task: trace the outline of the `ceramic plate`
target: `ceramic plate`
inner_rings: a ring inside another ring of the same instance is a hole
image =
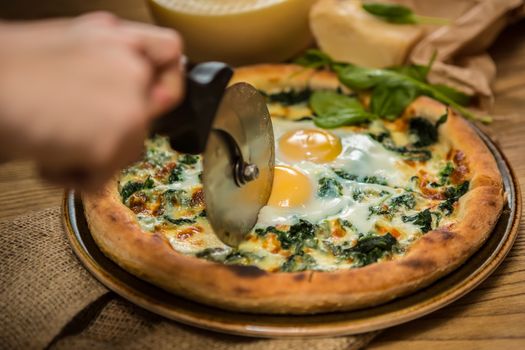
[[[469,292],[489,276],[503,260],[511,248],[517,235],[519,219],[521,214],[521,197],[518,183],[504,156],[486,135],[478,131],[494,155],[503,176],[507,200],[501,216],[493,232],[487,241],[473,257],[455,271],[424,289],[410,295],[379,306],[355,311],[303,316],[263,315],[226,311],[197,303],[172,294],[161,289],[132,275],[104,256],[95,243],[90,233],[84,216],[83,207],[78,193],[73,191],[66,193],[64,203],[64,218],[68,236],[73,249],[83,264],[99,281],[124,298],[148,310],[174,320],[197,327],[232,334],[261,337],[305,337],[330,336],[354,334],[391,327],[421,317],[447,305]]]

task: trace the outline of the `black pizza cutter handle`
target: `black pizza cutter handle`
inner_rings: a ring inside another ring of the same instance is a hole
[[[225,63],[219,62],[207,62],[196,65],[186,76],[186,93],[183,101],[180,105],[154,120],[151,129],[151,135],[160,134],[168,136],[173,149],[182,153],[198,154],[204,152],[209,134],[218,108],[229,81],[233,74],[233,69]]]

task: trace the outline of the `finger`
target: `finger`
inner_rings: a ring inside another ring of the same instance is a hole
[[[75,19],[78,20],[88,22],[92,22],[100,24],[113,25],[117,25],[121,20],[110,12],[102,11],[94,11],[96,12],[91,12],[78,17]]]
[[[182,101],[181,100],[184,93],[184,73],[183,68],[178,64],[167,67],[161,71],[156,80],[152,86],[148,103],[149,105],[148,109],[150,117],[157,117]]]
[[[126,21],[122,21],[119,29],[122,34],[126,36],[130,43],[132,42],[156,67],[175,64],[179,61],[183,51],[183,46],[182,39],[176,31],[170,29],[157,27],[152,25]]]

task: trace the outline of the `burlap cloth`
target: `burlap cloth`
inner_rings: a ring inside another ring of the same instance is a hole
[[[316,339],[259,339],[225,335],[198,329],[176,323],[137,307],[111,292],[92,277],[79,262],[67,242],[59,208],[52,208],[0,223],[0,349],[190,349],[267,350],[315,349],[330,350],[342,349],[349,350],[362,348],[368,344],[377,333],[373,332],[362,335]]]

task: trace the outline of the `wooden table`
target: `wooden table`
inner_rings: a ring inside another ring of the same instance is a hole
[[[423,318],[384,331],[368,348],[375,350],[396,349],[410,350],[415,349],[449,350],[488,349],[525,349],[525,219],[521,218],[520,237],[505,261],[490,278],[468,295],[447,307]],[[524,189],[525,186],[525,20],[504,31],[491,51],[498,65],[498,77],[495,84],[496,100],[494,115],[496,120],[490,127],[490,132],[500,145],[510,161]],[[30,211],[60,205],[62,190],[46,184],[39,180],[30,163],[16,162],[0,166],[0,219],[10,218]],[[49,0],[44,2],[39,0],[16,0],[0,4],[0,16],[16,18],[34,18],[56,15],[72,15],[95,9],[108,9],[130,19],[150,20],[141,1],[137,0],[82,0]]]

